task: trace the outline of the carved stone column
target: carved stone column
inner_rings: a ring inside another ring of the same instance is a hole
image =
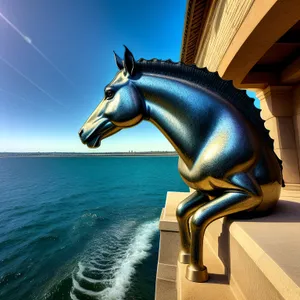
[[[283,176],[286,184],[296,184],[300,183],[299,166],[298,154],[293,120],[294,110],[292,91],[292,86],[268,86],[267,88],[261,91],[256,94],[260,101],[262,111],[261,116],[265,121],[265,127],[270,131],[270,135],[274,140],[274,149],[279,158],[283,161]]]

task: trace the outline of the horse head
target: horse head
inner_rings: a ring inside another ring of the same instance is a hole
[[[104,92],[105,95],[103,99],[79,131],[79,135],[83,144],[87,144],[88,147],[93,148],[99,147],[102,140],[114,134],[122,129],[134,126],[140,122],[143,118],[145,107],[145,103],[143,95],[139,91],[131,79],[134,77],[135,71],[135,60],[132,54],[125,45],[125,49],[124,60],[122,60],[115,52],[114,55],[117,66],[119,70],[114,79],[105,87]]]

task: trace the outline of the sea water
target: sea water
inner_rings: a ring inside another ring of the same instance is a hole
[[[150,300],[154,299],[155,280],[159,241],[158,221],[164,204],[167,191],[187,191],[188,189],[179,176],[177,169],[177,157],[18,157],[0,159],[0,299],[10,300],[39,299],[57,299]]]

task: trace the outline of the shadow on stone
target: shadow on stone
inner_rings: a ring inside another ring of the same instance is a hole
[[[276,206],[273,211],[269,214],[268,215],[256,218],[248,219],[242,219],[236,218],[233,220],[240,222],[262,222],[275,223],[279,222],[286,223],[300,223],[300,203],[298,202],[283,200],[279,200]]]
[[[279,200],[278,204],[272,212],[265,216],[248,219],[242,218],[237,218],[227,217],[223,222],[222,227],[222,231],[218,238],[218,256],[222,262],[224,266],[225,270],[225,274],[209,274],[210,278],[208,283],[229,284],[229,281],[231,273],[230,266],[231,266],[230,247],[230,227],[233,222],[238,222],[242,223],[246,222],[275,223],[279,222],[282,223],[300,223],[300,203],[292,201],[283,200]]]
[[[229,284],[229,280],[231,272],[230,271],[230,245],[229,228],[233,221],[233,220],[226,218],[223,223],[222,226],[222,231],[219,237],[218,238],[218,255],[224,266],[225,270],[225,274],[223,275],[219,275],[219,277],[223,277],[226,278],[221,280],[223,281],[219,283]]]
[[[228,276],[225,274],[221,274],[209,273],[209,280],[204,284],[224,284],[228,285],[229,283]]]

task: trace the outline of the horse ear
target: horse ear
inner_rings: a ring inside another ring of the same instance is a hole
[[[123,62],[125,70],[132,76],[133,74],[134,76],[135,66],[135,60],[132,53],[128,50],[128,49],[124,44],[125,49],[124,60]]]
[[[115,51],[113,51],[114,53],[114,56],[116,64],[119,70],[122,70],[124,66],[123,65],[122,59],[115,53]]]

